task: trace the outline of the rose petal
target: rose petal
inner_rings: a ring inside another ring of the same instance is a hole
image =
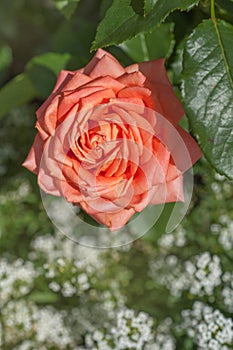
[[[75,74],[73,71],[66,70],[62,70],[59,74],[57,80],[57,81],[54,88],[52,92],[54,93],[59,92],[60,92],[67,83],[72,79]]]
[[[76,72],[66,84],[63,84],[63,86],[60,92],[65,91],[71,90],[75,90],[84,85],[92,81],[92,79],[86,75],[79,72]]]
[[[184,172],[187,170],[194,164],[199,160],[202,155],[202,153],[197,143],[190,134],[189,134],[183,129],[182,129],[178,124],[177,129],[186,147],[190,157],[190,159],[184,159],[183,158],[181,163],[180,169]],[[182,148],[180,151],[180,158],[182,158]],[[190,165],[190,161],[191,160],[191,163]]]
[[[80,102],[81,98],[85,97],[103,89],[102,87],[98,87],[94,86],[96,87],[91,87],[83,88],[73,91],[72,92],[68,91],[63,92],[61,96],[59,98],[59,102],[57,114],[58,114],[60,118],[66,115],[72,107],[76,105]]]
[[[46,110],[52,101],[59,91],[61,91],[61,90],[65,84],[67,84],[69,80],[73,77],[74,73],[75,72],[70,71],[62,70],[58,76],[57,81],[53,90],[51,94],[46,100],[40,107],[37,111],[36,114],[37,114],[37,118],[39,119],[43,118],[43,116]]]
[[[117,81],[126,86],[143,86],[144,82],[145,82],[146,78],[141,72],[137,71],[136,72],[130,73],[126,73],[121,76],[118,79],[117,77]]]
[[[78,189],[67,182],[65,181],[61,181],[60,184],[60,190],[63,196],[66,198],[67,202],[74,203],[78,203],[83,200],[83,196],[82,195]]]
[[[174,93],[172,86],[168,78],[164,65],[164,59],[158,59],[160,60],[155,60],[139,63],[139,70],[146,76],[148,81],[151,83],[149,87],[150,87],[153,93],[152,96],[153,98],[155,95],[155,108],[156,106],[156,102],[159,100],[163,112],[162,114],[169,120],[174,123],[178,123],[184,114],[183,108],[181,103]]]
[[[43,147],[44,143],[40,136],[40,134],[37,134],[35,137],[34,142],[25,161],[24,161],[22,165],[29,170],[36,174],[37,174],[43,151]]]
[[[102,49],[98,49],[94,56],[88,64],[84,68],[84,69],[78,71],[83,71],[81,72],[87,75],[91,75],[90,74],[99,61],[105,56],[111,58],[111,62],[114,62],[118,67],[119,63],[115,57],[113,56],[108,52]],[[113,76],[110,74],[105,74],[102,76],[107,75]]]
[[[114,78],[116,78],[124,74],[125,72],[124,68],[121,66],[119,62],[115,60],[112,56],[106,55],[104,55],[96,64],[89,73],[88,75],[93,78],[101,77],[109,75],[110,76]],[[86,70],[84,70],[84,73],[86,73]]]
[[[44,114],[39,116],[37,121],[36,126],[38,129],[42,130],[42,136],[44,131],[46,133],[44,134],[53,135],[54,132],[57,124],[58,115],[57,112],[59,100],[59,96],[58,95],[54,97],[54,98],[50,103],[47,108],[44,112]]]
[[[103,103],[107,103],[109,99],[114,98],[115,96],[115,94],[113,90],[111,89],[105,89],[95,92],[88,96],[84,97],[81,99],[81,103],[82,107],[90,107]]]
[[[118,93],[118,97],[129,97],[127,98],[131,97],[138,98],[142,99],[147,107],[151,108],[153,107],[153,103],[151,97],[151,91],[148,89],[144,87],[136,86],[138,87],[132,86],[131,87],[127,87],[123,89]]]
[[[38,183],[41,189],[45,192],[49,194],[57,196],[61,196],[62,194],[60,190],[59,191],[59,187],[54,179],[46,173],[44,168],[40,168],[39,170],[38,177]]]
[[[130,74],[131,73],[139,72],[139,66],[136,62],[136,64],[133,64],[127,67],[125,67],[125,69],[126,73]]]
[[[181,175],[179,176],[173,180],[162,184],[159,184],[153,187],[150,194],[150,204],[154,205],[157,204],[161,204],[171,202],[175,202],[179,201],[183,202],[184,200],[183,180],[183,176]]]
[[[118,81],[119,80],[114,79],[110,76],[105,76],[103,77],[99,77],[97,78],[92,80],[86,84],[85,85],[84,87],[98,86],[101,87],[111,89],[116,93],[125,87],[126,86]]]
[[[91,209],[90,211],[89,205],[85,202],[81,202],[80,204],[83,210],[84,210],[89,214],[98,222],[105,225],[110,228],[111,231],[119,229],[123,227],[134,214],[135,213],[134,209],[130,208],[131,209],[122,209],[115,213],[101,212],[90,213]]]

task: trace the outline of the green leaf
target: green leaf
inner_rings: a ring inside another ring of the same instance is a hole
[[[26,74],[20,74],[13,79],[0,89],[0,118],[10,112],[13,108],[18,107],[28,102],[37,96],[37,92],[29,78]]]
[[[0,84],[5,77],[7,69],[8,69],[12,62],[12,52],[10,47],[6,45],[3,44],[2,46],[0,43]]]
[[[100,15],[101,19],[103,18],[107,10],[109,9],[113,2],[113,0],[102,0],[100,7]]]
[[[233,143],[233,58],[232,54],[233,32],[233,26],[221,20],[216,21],[206,20],[196,28],[187,41],[184,52],[183,86],[182,90],[185,108],[189,118],[191,126],[195,134],[197,134],[204,154],[211,164],[218,172],[227,176],[233,180],[233,159],[232,155]]]
[[[108,10],[104,18],[100,23],[97,29],[97,33],[91,49],[93,50],[115,44],[119,44],[127,40],[132,38],[141,32],[147,32],[163,21],[170,13],[178,9],[183,10],[190,10],[193,6],[198,4],[199,0],[175,0],[171,1],[157,0],[153,8],[148,15],[149,16],[144,17],[137,14],[130,5],[132,0],[114,0],[113,4]]]
[[[186,38],[184,38],[179,44],[176,48],[176,53],[175,51],[174,59],[171,65],[172,71],[172,79],[173,85],[180,85],[182,80],[183,62],[183,58],[184,46],[186,43]]]
[[[153,8],[157,0],[144,0],[144,14],[145,16],[148,15],[148,14]]]
[[[58,295],[55,294],[55,293],[47,291],[43,291],[45,292],[33,292],[29,297],[30,300],[34,302],[39,304],[56,303],[59,299]]]
[[[144,0],[131,0],[131,3],[130,4],[136,14],[140,14],[138,15],[142,16],[144,15]]]
[[[26,71],[32,82],[34,86],[37,90],[39,94],[39,97],[46,98],[50,93],[56,82],[57,76],[62,69],[65,69],[70,59],[70,54],[47,53],[39,56],[35,56],[26,66]]]
[[[219,13],[219,17],[227,21],[232,22],[233,18],[233,0],[215,0],[216,9]]]
[[[54,0],[56,8],[63,13],[63,14],[68,20],[72,16],[75,11],[79,1],[81,0]]]
[[[173,33],[174,29],[174,23],[165,23],[156,28],[152,31],[144,34],[144,33],[139,34],[134,38],[124,42],[120,46],[128,55],[131,58],[136,62],[140,62],[164,57],[168,58],[172,52],[175,44],[174,35]]]

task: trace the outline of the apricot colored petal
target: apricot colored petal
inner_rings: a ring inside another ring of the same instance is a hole
[[[155,157],[156,157],[158,161],[160,166],[162,167],[164,174],[167,174],[167,171],[169,163],[170,157],[170,153],[166,147],[159,141],[157,139],[153,139],[153,145]]]
[[[86,202],[81,202],[81,207],[98,222],[105,225],[110,228],[111,231],[116,230],[122,228],[134,214],[135,213],[134,209],[130,208],[131,209],[124,209],[120,210],[117,212],[113,213],[101,212],[97,212],[93,213],[89,206]]]
[[[115,102],[126,103],[131,104],[135,104],[139,106],[144,106],[144,103],[142,99],[141,98],[131,97],[117,97],[115,100],[113,99],[110,101],[114,103]]]
[[[102,49],[98,49],[95,54],[94,56],[89,63],[85,67],[78,71],[83,73],[87,75],[90,75],[91,72],[99,61],[105,56],[107,56],[113,60],[114,62],[119,64],[119,63],[115,57],[113,56],[108,52]]]
[[[140,98],[142,99],[147,107],[153,107],[153,103],[151,97],[151,91],[148,89],[144,87],[136,86],[130,86],[132,87],[127,87],[123,89],[118,93],[118,97],[125,97],[130,98],[128,97]]]
[[[135,71],[137,72],[130,73],[126,73],[121,76],[118,79],[117,77],[118,82],[125,85],[126,86],[143,86],[144,82],[145,82],[146,78],[141,72]]]
[[[29,170],[37,175],[43,151],[43,147],[44,143],[39,134],[38,133],[35,137],[34,142],[25,161],[24,161],[22,165]]]
[[[41,189],[45,192],[49,194],[57,196],[61,196],[62,194],[60,190],[59,191],[59,187],[56,183],[56,180],[46,173],[45,169],[41,167],[39,170],[38,177],[38,183]]]
[[[96,212],[109,213],[115,213],[122,209],[122,205],[117,205],[116,202],[100,197],[98,198],[90,199],[86,200],[86,198],[82,198],[88,203],[89,211],[90,214],[94,214],[94,216]]]
[[[129,74],[132,73],[139,72],[139,66],[136,62],[135,64],[133,64],[125,68],[125,72]]]
[[[58,92],[62,90],[62,89],[74,75],[74,72],[70,71],[62,70],[58,76],[55,86],[51,94],[40,107],[37,111],[36,114],[37,114],[37,118],[40,119],[42,118],[46,110],[53,100],[54,98],[58,93]]]
[[[104,55],[96,64],[90,72],[89,75],[90,77],[94,78],[106,76],[108,75],[114,78],[116,78],[124,74],[125,72],[124,68],[123,68],[117,60],[111,56],[107,55]]]
[[[149,203],[149,191],[146,192],[140,195],[135,195],[131,203],[130,204],[135,211],[136,212],[140,212],[145,209],[145,208]]]
[[[113,90],[111,89],[103,89],[99,91],[97,91],[95,92],[90,95],[86,96],[81,99],[81,103],[82,107],[90,107],[95,106],[99,104],[104,102],[108,102],[108,100],[115,97],[115,94]]]
[[[181,173],[176,166],[170,163],[168,167],[166,177],[166,181],[168,182],[172,181],[181,175]]]
[[[37,121],[36,126],[40,131],[43,136],[43,138],[46,134],[49,135],[53,135],[56,128],[58,116],[58,108],[59,96],[55,96],[48,106],[46,110],[45,109],[44,114],[39,116]]]
[[[178,125],[174,126],[167,120],[161,116],[157,115],[156,133],[156,137],[164,144],[171,154],[171,155],[176,166],[180,171],[184,172],[188,169],[200,158],[201,154],[199,147],[194,139],[184,130]]]
[[[192,136],[183,129],[178,125],[177,128],[178,131],[183,140],[184,143],[186,147],[190,157],[191,163],[187,161],[186,163],[184,160],[183,164],[182,171],[185,171],[198,161],[201,158],[202,154],[202,153],[197,143]],[[182,151],[183,150],[179,151],[182,152]],[[182,157],[182,155],[179,156]]]
[[[82,195],[78,189],[78,188],[73,186],[67,182],[65,181],[61,181],[60,184],[60,190],[63,196],[66,198],[67,202],[74,203],[78,203],[83,200],[83,196]]]
[[[66,70],[62,70],[59,74],[57,78],[57,79],[56,83],[52,92],[54,93],[56,92],[60,92],[64,87],[73,77],[75,73],[72,71]]]
[[[87,88],[85,87],[98,86],[102,86],[100,87],[111,89],[116,93],[125,87],[125,85],[110,76],[106,75],[108,76],[100,77],[93,79],[89,82],[83,87]]]
[[[161,106],[163,111],[163,115],[169,120],[174,123],[178,123],[184,114],[183,108],[181,103],[174,93],[172,86],[168,78],[164,65],[164,59],[158,59],[160,60],[155,60],[139,63],[139,69],[147,78],[150,83],[150,87],[153,93],[152,97],[155,96],[156,98],[155,105],[157,100],[159,100]]]
[[[72,92],[68,91],[63,92],[59,99],[58,112],[59,118],[60,118],[68,113],[71,109],[73,107],[79,103],[81,99],[82,98],[92,94],[98,91],[104,89],[101,87],[86,87],[88,88],[83,88],[73,91]]]
[[[65,153],[66,154],[70,149],[75,140],[74,136],[72,140],[72,134],[73,129],[76,129],[77,125],[77,114],[78,104],[71,109],[67,115],[65,120],[57,127],[55,133],[50,139],[50,141],[53,145],[53,149],[54,151],[57,155],[56,159],[59,159],[61,155]]]
[[[66,84],[63,84],[63,89],[62,87],[61,92],[64,91],[71,90],[75,90],[80,87],[86,84],[91,81],[92,81],[92,79],[86,75],[79,72],[76,72]]]
[[[50,140],[49,140],[45,143],[43,153],[40,164],[39,165],[39,174],[43,182],[42,175],[42,174],[46,174],[47,176],[55,179],[55,178],[60,181],[65,179],[62,172],[62,167],[64,166],[65,156],[63,153],[60,157],[60,162],[58,162],[55,158],[54,160],[53,149]]]
[[[183,180],[183,176],[181,175],[171,181],[161,184],[159,184],[153,187],[150,192],[150,203],[148,204],[161,204],[165,203],[181,201],[182,202],[184,201]]]
[[[150,188],[150,184],[148,182],[147,176],[139,166],[138,170],[135,175],[133,180],[134,194],[135,195],[140,195],[144,193],[147,193]]]
[[[171,181],[167,182],[166,185],[167,190],[166,193],[166,202],[175,202],[179,201],[184,202],[184,197],[183,180],[183,176],[181,175]]]

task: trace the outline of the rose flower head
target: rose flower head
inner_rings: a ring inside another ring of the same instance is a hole
[[[119,229],[125,225],[134,213],[142,211],[147,205],[183,201],[183,175],[201,156],[200,150],[194,139],[185,131],[178,124],[184,113],[180,102],[174,93],[164,67],[164,59],[155,60],[132,65],[125,68],[108,52],[99,49],[87,66],[76,71],[62,70],[59,75],[52,93],[38,110],[36,128],[38,132],[31,149],[23,165],[38,176],[38,184],[43,191],[52,195],[64,197],[67,201],[79,206],[98,222],[107,226],[112,230]]]

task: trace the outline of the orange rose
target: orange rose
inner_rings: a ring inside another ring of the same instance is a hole
[[[113,230],[121,228],[135,212],[140,212],[148,205],[183,200],[183,173],[199,159],[201,154],[197,143],[177,124],[184,113],[181,104],[174,93],[165,71],[163,59],[146,62],[123,68],[115,58],[107,52],[100,49],[86,67],[76,71],[61,71],[54,90],[37,112],[36,128],[38,132],[28,156],[23,165],[31,171],[37,174],[39,186],[47,193],[65,197],[67,201],[78,205],[100,223],[104,224]]]

